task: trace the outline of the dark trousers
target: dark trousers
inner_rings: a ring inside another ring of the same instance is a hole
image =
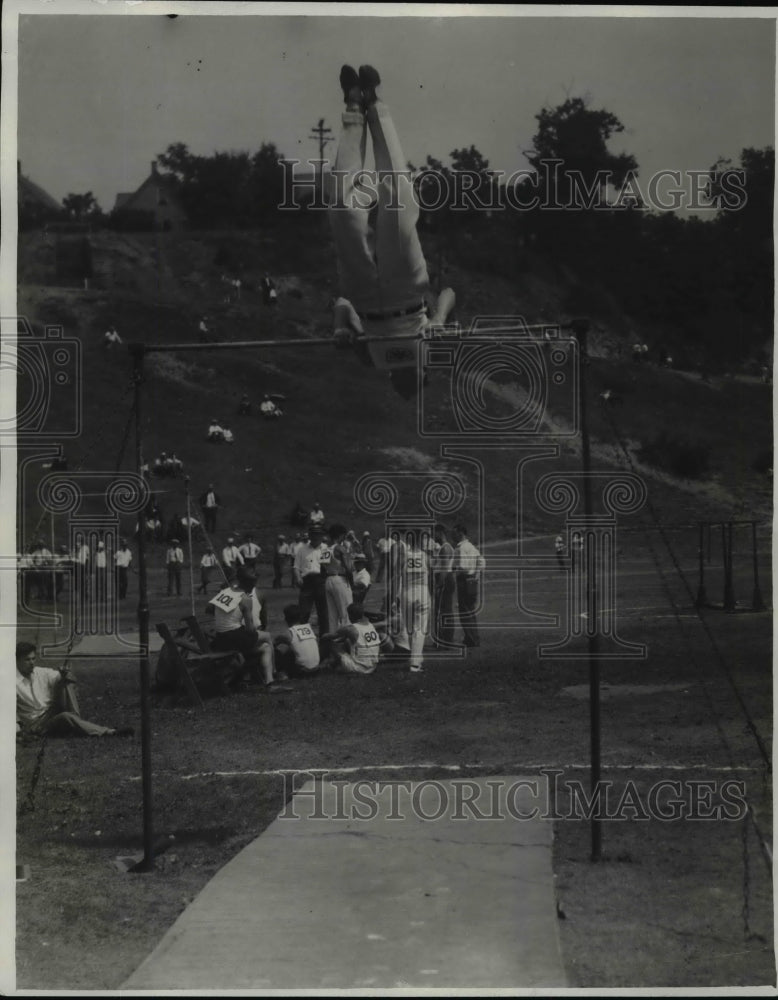
[[[274,576],[272,585],[274,589],[278,589],[283,586],[282,579],[284,564],[284,556],[274,555],[273,562]]]
[[[436,586],[434,596],[434,637],[437,642],[449,645],[454,645],[455,624],[454,617],[454,602],[456,587],[454,576],[450,574],[445,577],[443,586]]]
[[[464,635],[464,645],[469,646],[480,646],[480,641],[476,613],[476,609],[478,602],[478,583],[477,578],[469,577],[464,572],[456,575],[456,589],[459,619]]]
[[[216,520],[217,508],[207,508],[203,508],[205,528],[208,533],[212,533],[216,531]]]
[[[298,601],[301,614],[301,623],[308,623],[311,611],[315,604],[318,619],[319,637],[328,632],[328,615],[325,591],[325,578],[319,574],[308,574],[303,579]]]
[[[126,598],[128,585],[128,568],[120,565],[117,569],[116,578],[118,594],[120,599]]]
[[[180,563],[168,564],[168,581],[167,592],[168,596],[172,595],[173,587],[175,585],[177,595],[181,596],[181,567]]]

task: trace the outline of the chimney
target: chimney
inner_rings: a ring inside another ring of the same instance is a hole
[[[152,175],[157,175],[157,160],[155,159],[151,161],[151,171]]]

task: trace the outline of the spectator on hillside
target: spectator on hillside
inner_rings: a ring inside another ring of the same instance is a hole
[[[208,533],[212,533],[216,531],[216,523],[217,513],[222,505],[222,501],[213,484],[211,483],[208,488],[200,497],[198,502],[200,507],[203,512],[205,523],[205,528]]]
[[[325,519],[325,515],[319,502],[315,501],[308,517],[308,522],[310,526],[322,526]]]
[[[284,414],[276,405],[269,395],[265,394],[260,405],[260,412],[264,419],[278,419]]]
[[[113,325],[104,333],[103,343],[106,348],[110,348],[116,345],[120,345],[124,342]]]
[[[171,540],[166,552],[167,581],[167,596],[172,596],[173,587],[175,584],[176,596],[181,596],[181,574],[184,563],[184,554],[178,538],[174,536]]]
[[[276,304],[277,300],[277,291],[276,286],[272,278],[266,274],[263,278],[261,283],[263,304],[272,306]]]
[[[36,666],[36,646],[29,642],[19,642],[16,647],[16,736],[34,735],[57,736],[132,736],[134,731],[129,727],[110,728],[87,721],[81,717],[74,689],[75,681],[66,664],[59,670]]]
[[[321,658],[318,640],[310,625],[302,622],[299,606],[291,603],[282,609],[287,628],[285,632],[274,639],[276,668],[279,672],[291,677],[307,676],[318,670]]]
[[[234,437],[232,431],[228,428],[223,428],[223,441],[230,444],[234,443]]]
[[[238,404],[237,413],[240,416],[248,416],[251,414],[252,406],[249,396],[245,393]]]
[[[208,428],[207,437],[209,441],[216,443],[222,443],[224,440],[224,431],[218,419],[217,418],[213,418]]]
[[[302,527],[308,523],[308,511],[302,507],[298,499],[298,501],[290,516],[290,523],[294,526],[298,526]]]
[[[200,321],[198,329],[198,338],[200,343],[208,343],[212,341],[211,334],[208,325],[208,317],[204,315]]]
[[[218,560],[214,552],[213,548],[209,548],[207,552],[202,557],[200,563],[200,586],[197,588],[199,593],[207,594],[208,584],[209,586],[211,572],[219,565]]]
[[[558,534],[555,539],[555,552],[560,570],[566,569],[564,560],[566,548],[563,535]]]
[[[235,568],[244,566],[244,559],[239,549],[234,543],[234,539],[231,535],[227,540],[227,542],[222,551],[222,561],[227,578],[231,579]]]

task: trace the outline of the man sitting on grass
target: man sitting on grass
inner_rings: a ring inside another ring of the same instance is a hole
[[[110,728],[87,721],[80,716],[78,704],[73,687],[75,682],[66,665],[59,670],[36,666],[36,646],[29,642],[19,642],[16,647],[16,666],[17,736],[132,736],[134,731],[131,727]]]
[[[347,610],[350,624],[339,628],[336,632],[322,637],[322,648],[328,650],[326,657],[322,661],[322,667],[330,666],[340,672],[366,674],[374,672],[378,663],[381,652],[390,652],[394,647],[392,640],[380,626],[368,618],[362,605],[351,603]]]
[[[287,627],[287,631],[274,639],[276,669],[279,677],[283,675],[291,677],[309,676],[318,670],[320,663],[319,643],[313,630],[309,624],[302,623],[302,615],[298,604],[289,604],[282,610]]]

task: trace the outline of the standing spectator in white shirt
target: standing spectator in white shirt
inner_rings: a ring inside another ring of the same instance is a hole
[[[205,528],[208,533],[212,533],[216,531],[216,519],[218,510],[221,508],[222,504],[220,496],[215,490],[214,484],[210,483],[206,491],[199,497],[199,504],[203,512],[205,523]]]
[[[376,547],[378,551],[378,566],[376,576],[376,581],[386,580],[388,576],[387,566],[390,551],[394,544],[394,540],[386,536],[382,536],[377,540]]]
[[[485,565],[483,558],[475,545],[468,539],[466,527],[462,524],[454,525],[453,534],[455,543],[453,565],[455,576],[459,619],[464,635],[464,646],[469,647],[478,647],[480,643],[476,613],[479,597],[479,587],[480,575]]]
[[[114,555],[114,559],[116,574],[116,583],[119,599],[125,599],[127,595],[129,568],[133,559],[132,552],[128,546],[126,538],[121,538],[119,547]]]
[[[207,552],[202,557],[200,563],[201,582],[197,592],[207,594],[207,590],[210,580],[210,575],[212,570],[219,565],[218,560],[214,552],[213,548],[209,548]]]
[[[227,543],[222,551],[222,562],[228,579],[231,579],[236,568],[244,565],[244,559],[240,551],[234,542],[234,538],[230,536],[227,540]]]
[[[434,598],[434,630],[436,643],[449,646],[454,644],[454,603],[456,591],[456,583],[453,569],[454,549],[447,537],[447,532],[443,525],[436,525],[434,532],[435,540],[439,546],[433,558]]]
[[[95,568],[95,595],[97,600],[102,602],[107,600],[108,593],[107,584],[107,555],[104,542],[100,541],[97,545],[94,564]]]
[[[166,552],[166,561],[168,581],[167,588],[167,596],[171,596],[173,587],[175,585],[177,596],[181,596],[181,575],[184,562],[184,554],[178,538],[172,538]]]
[[[74,562],[76,591],[79,596],[82,603],[84,603],[89,594],[89,565],[91,557],[90,549],[86,542],[83,542],[76,547]]]
[[[115,327],[116,326],[111,325],[104,335],[103,341],[105,348],[110,348],[116,345],[122,345],[122,340]]]
[[[283,585],[283,575],[285,567],[290,560],[291,551],[284,535],[279,533],[274,546],[273,557],[273,568],[274,572],[273,585],[273,589],[280,589]]]
[[[239,546],[239,551],[243,559],[243,564],[252,572],[256,572],[256,564],[261,554],[262,549],[254,540],[253,534],[248,534],[244,543]]]
[[[318,619],[319,637],[328,632],[327,602],[325,588],[325,578],[322,574],[323,540],[323,529],[317,526],[310,528],[310,541],[300,547],[295,557],[294,572],[295,584],[300,588],[299,603],[302,624],[308,623],[312,609],[315,605]]]

